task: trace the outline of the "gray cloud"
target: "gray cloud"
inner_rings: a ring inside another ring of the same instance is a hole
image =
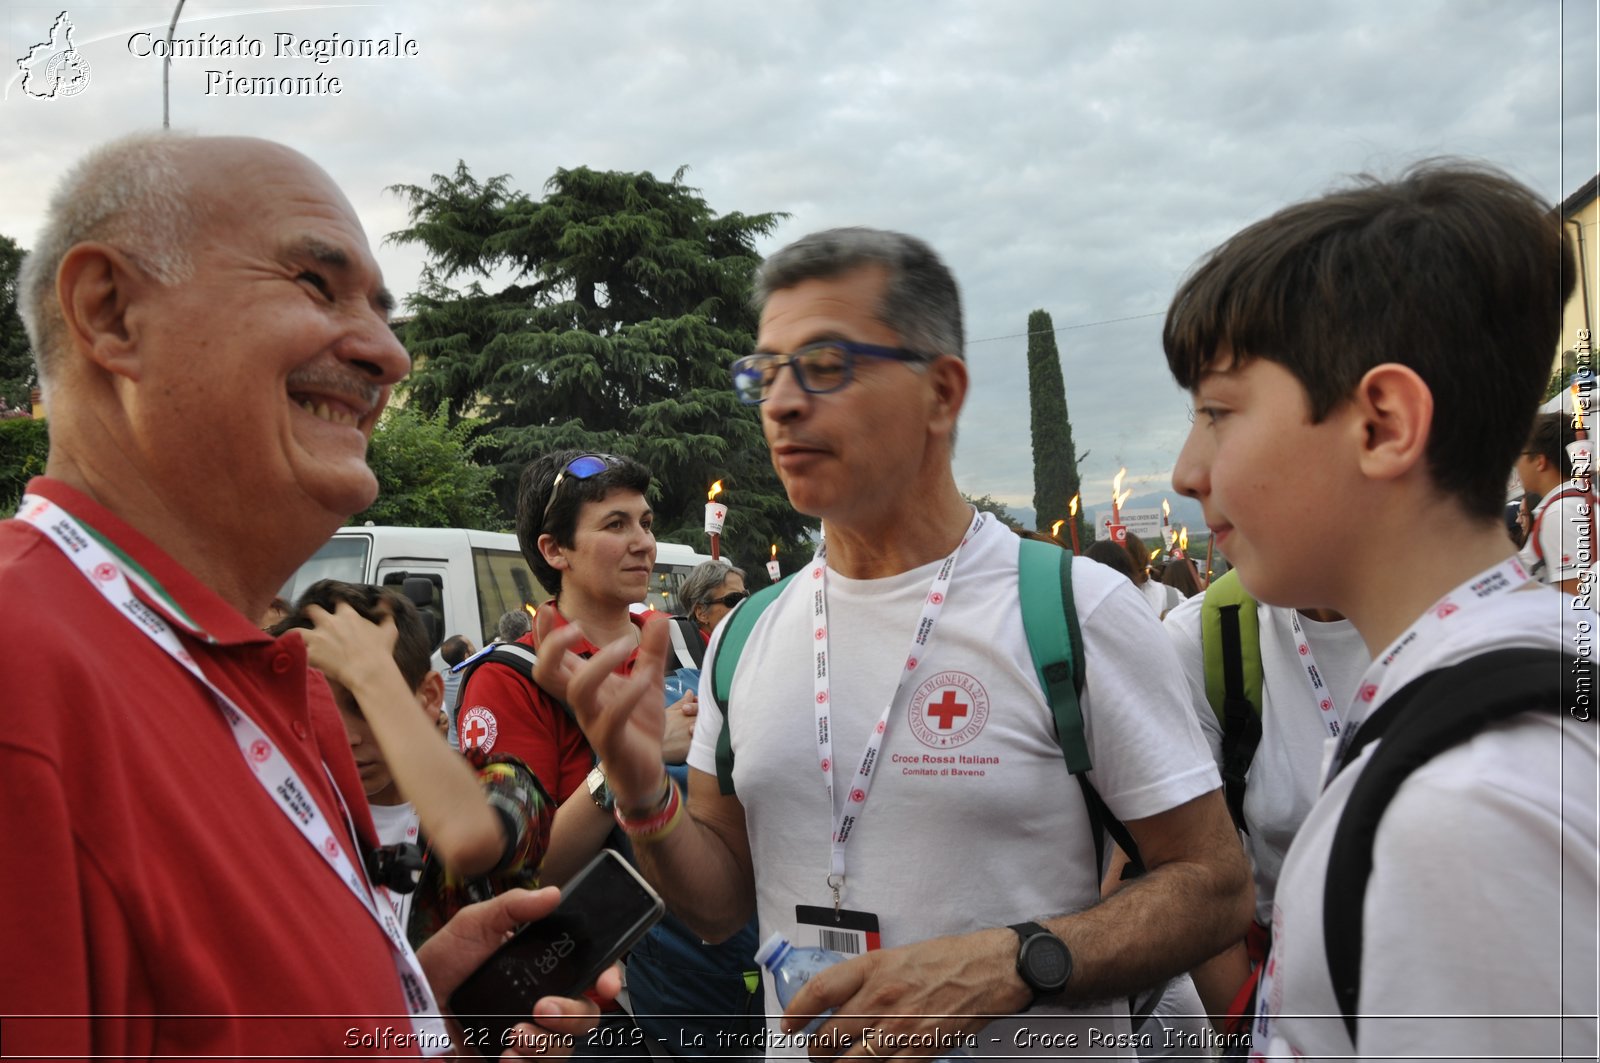
[[[1359,170],[1391,171],[1428,154],[1467,154],[1501,165],[1558,201],[1597,172],[1594,5],[1553,0],[1278,3],[836,2],[772,5],[725,2],[398,2],[256,15],[270,5],[195,0],[179,32],[310,35],[415,36],[422,56],[397,60],[181,60],[174,63],[174,124],[207,132],[244,132],[286,141],[321,162],[343,184],[375,240],[404,224],[403,204],[382,190],[394,182],[421,183],[463,158],[479,177],[508,172],[530,194],[560,165],[671,172],[682,164],[716,210],[791,212],[765,250],[812,229],[861,222],[917,232],[942,250],[964,285],[975,382],[956,465],[963,489],[1028,504],[1032,495],[1023,332],[1030,309],[1047,308],[1058,327],[1070,409],[1092,496],[1109,495],[1109,480],[1124,463],[1136,492],[1161,489],[1186,429],[1186,399],[1169,380],[1159,348],[1160,316],[1080,328],[1074,326],[1163,312],[1173,287],[1199,257],[1242,225]],[[94,142],[160,120],[159,62],[128,55],[126,32],[165,27],[171,5],[130,3],[73,10],[94,81],[80,97],[45,102],[12,95],[0,104],[7,151],[0,153],[0,232],[31,242],[53,177]],[[339,97],[259,99],[202,95],[207,67],[256,76],[332,72],[346,83]],[[8,9],[6,56],[16,58],[46,30],[60,7],[17,2]],[[396,291],[410,291],[421,263],[410,248],[379,246],[379,257]]]

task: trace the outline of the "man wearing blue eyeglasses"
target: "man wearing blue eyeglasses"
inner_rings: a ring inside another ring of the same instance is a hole
[[[618,641],[585,662],[561,652],[576,635],[550,639],[539,667],[566,682],[570,702],[608,769],[619,821],[634,839],[640,865],[682,919],[713,940],[758,911],[762,933],[859,954],[814,976],[769,1031],[768,1053],[799,1055],[806,1049],[783,1036],[825,1013],[814,1056],[941,1056],[960,1046],[979,1054],[1131,1056],[1139,1045],[1124,998],[1200,962],[1236,939],[1251,918],[1249,871],[1220,794],[1220,784],[1159,624],[1130,583],[1093,562],[1075,560],[1071,575],[1087,665],[1083,700],[1094,787],[1137,844],[1150,871],[1103,901],[1085,798],[1068,775],[1026,641],[1018,601],[1017,539],[963,500],[950,467],[957,423],[969,387],[959,296],[953,276],[924,242],[900,234],[852,228],[813,234],[776,253],[761,269],[758,349],[732,365],[736,394],[759,407],[773,462],[796,509],[824,519],[824,544],[750,628],[724,709],[704,681],[685,804],[660,768],[660,685],[610,674],[634,647]],[[665,653],[665,632],[645,629],[636,678]],[[719,784],[719,739],[733,759],[726,789]],[[725,623],[707,652],[705,675],[712,675]],[[769,988],[768,1015],[784,1011]]]

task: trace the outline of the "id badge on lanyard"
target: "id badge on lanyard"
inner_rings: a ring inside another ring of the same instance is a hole
[[[416,1043],[428,1055],[444,1054],[450,1047],[449,1037],[430,987],[391,906],[368,883],[360,860],[353,859],[289,761],[250,716],[208,678],[174,632],[175,627],[211,644],[216,641],[196,624],[167,593],[134,566],[122,564],[104,539],[48,499],[30,495],[24,497],[16,517],[34,527],[67,556],[85,579],[135,629],[148,638],[208,690],[231,731],[249,771],[274,804],[376,922],[387,939],[417,1038]],[[356,838],[355,828],[336,784],[332,785],[350,838]],[[129,581],[137,583],[144,595],[164,608],[151,607],[135,594]]]
[[[983,524],[984,514],[975,509],[972,521],[954,551],[938,566],[920,615],[896,685],[869,736],[860,763],[845,794],[842,806],[834,817],[827,882],[832,898],[830,929],[842,931],[846,911],[841,906],[846,879],[846,846],[863,814],[895,704],[923,656],[937,625],[961,550]],[[826,578],[826,541],[819,544],[808,575],[816,584],[812,598],[814,630],[814,694],[816,718],[817,755],[831,810],[835,807],[831,725],[833,693],[828,665],[829,643]],[[850,916],[859,922],[863,943],[877,935],[877,917],[869,913],[850,912]]]

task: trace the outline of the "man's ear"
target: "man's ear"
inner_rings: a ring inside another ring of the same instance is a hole
[[[933,386],[934,408],[930,426],[942,428],[953,433],[969,387],[968,371],[964,360],[946,355],[938,358],[928,366],[926,372]]]
[[[415,691],[419,704],[424,710],[430,721],[437,717],[443,707],[444,699],[444,681],[439,672],[430,669]]]
[[[1351,399],[1363,438],[1359,463],[1362,473],[1373,479],[1386,480],[1400,478],[1425,461],[1434,408],[1431,390],[1414,370],[1396,363],[1385,363],[1368,371],[1359,382]]]
[[[56,288],[69,346],[86,353],[92,362],[108,372],[136,381],[140,374],[137,319],[130,311],[136,299],[154,283],[122,252],[106,244],[92,242],[75,245],[66,253],[57,272]]]
[[[560,545],[552,534],[544,533],[539,536],[536,544],[545,561],[554,569],[561,572],[569,566],[564,554],[564,548]]]

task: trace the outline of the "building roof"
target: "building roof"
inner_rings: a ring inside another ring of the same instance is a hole
[[[1600,174],[1597,174],[1565,199],[1559,206],[1559,212],[1563,219],[1570,218],[1573,214],[1582,209],[1597,198],[1597,193],[1600,193]]]

